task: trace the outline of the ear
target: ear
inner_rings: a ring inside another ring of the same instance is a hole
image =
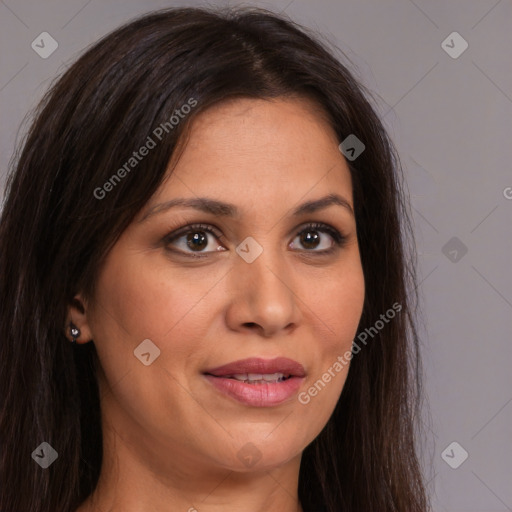
[[[66,318],[66,323],[64,327],[66,337],[71,341],[73,338],[70,329],[70,322],[80,330],[80,333],[76,340],[76,343],[86,343],[92,340],[92,335],[87,316],[87,304],[81,294],[76,294],[68,307]]]

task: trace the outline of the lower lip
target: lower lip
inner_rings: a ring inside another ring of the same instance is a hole
[[[259,407],[268,407],[277,405],[287,400],[291,397],[296,394],[305,377],[291,377],[281,382],[272,382],[257,384],[249,384],[235,379],[205,375],[206,379],[221,392],[231,397],[244,404]]]

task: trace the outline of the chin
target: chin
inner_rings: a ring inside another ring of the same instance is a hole
[[[271,470],[282,466],[301,454],[304,448],[298,440],[295,442],[282,436],[272,438],[271,429],[270,431],[258,436],[247,436],[239,437],[239,441],[232,442],[230,451],[232,451],[233,457],[225,461],[226,451],[225,447],[220,455],[225,459],[222,465],[227,469],[240,473]]]

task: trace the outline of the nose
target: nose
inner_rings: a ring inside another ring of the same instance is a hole
[[[230,300],[226,315],[226,321],[231,329],[237,331],[257,331],[262,337],[271,337],[283,330],[283,334],[292,332],[299,324],[301,316],[299,305],[299,300],[294,290],[294,285],[292,275],[287,266],[284,256],[264,250],[261,255],[249,264],[241,258],[236,261],[234,269],[229,273],[230,285]]]

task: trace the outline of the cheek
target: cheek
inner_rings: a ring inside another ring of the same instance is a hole
[[[356,262],[352,265],[347,265],[339,272],[331,272],[327,278],[321,280],[321,285],[312,290],[311,286],[308,292],[304,291],[305,303],[310,307],[313,314],[311,321],[312,325],[316,325],[327,347],[339,349],[350,345],[356,333],[363,309],[365,294],[365,282],[361,265]]]
[[[110,384],[118,383],[128,372],[143,392],[150,392],[151,379],[139,377],[140,372],[150,369],[156,380],[155,388],[159,379],[172,387],[179,385],[173,381],[168,382],[170,373],[180,381],[184,383],[184,376],[196,363],[202,352],[202,340],[208,338],[206,331],[211,323],[212,299],[216,292],[212,289],[221,279],[214,273],[201,273],[201,280],[188,269],[178,271],[169,268],[169,263],[144,263],[144,257],[137,258],[125,248],[116,252],[112,251],[99,274],[94,306],[90,316],[93,336],[102,367]],[[136,351],[143,341],[150,339],[160,352],[154,364],[146,368],[135,356]],[[164,373],[157,378],[157,369]]]
[[[128,258],[124,261],[112,253],[112,259],[104,267],[98,281],[97,301],[104,311],[101,319],[112,325],[106,316],[110,316],[121,329],[126,337],[133,341],[147,339],[162,340],[179,328],[179,324],[190,314],[194,314],[194,309],[209,289],[209,280],[196,280],[191,277],[181,276],[169,272],[169,268],[162,265],[143,263],[144,258]],[[185,287],[179,284],[183,282],[188,283]]]
[[[191,277],[175,275],[170,276],[169,268],[156,265],[141,264],[112,252],[103,267],[98,279],[95,299],[90,317],[93,337],[108,387],[113,389],[117,402],[134,417],[143,418],[147,425],[152,425],[154,435],[158,434],[158,425],[165,425],[169,432],[174,432],[187,422],[183,415],[200,414],[201,410],[186,391],[188,385],[184,376],[194,365],[198,354],[201,326],[206,325],[204,305],[208,303],[207,291],[213,286],[208,279],[195,281],[189,286],[183,286],[179,283],[191,282]],[[146,366],[133,354],[141,343],[148,338],[160,351],[155,361]],[[169,410],[173,411],[173,420],[169,421]]]
[[[304,387],[304,391],[298,398],[299,402],[310,419],[315,424],[315,428],[321,429],[332,413],[344,386],[351,363],[351,350],[364,305],[364,278],[362,269],[360,265],[355,265],[337,274],[339,276],[323,282],[322,290],[317,290],[315,294],[311,294],[308,304],[312,304],[312,312],[310,320],[316,332],[312,335],[317,344],[315,370],[313,374],[309,375]]]

